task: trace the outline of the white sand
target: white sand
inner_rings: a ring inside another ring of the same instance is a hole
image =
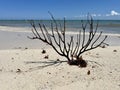
[[[88,62],[88,66],[85,68],[80,68],[76,66],[69,66],[66,62],[53,64],[52,62],[57,61],[55,60],[60,59],[62,61],[66,61],[66,58],[59,56],[54,50],[47,46],[42,46],[40,40],[37,44],[33,44],[37,42],[35,41],[28,41],[27,37],[24,41],[25,34],[26,35],[28,35],[23,33],[19,33],[21,36],[16,36],[19,34],[17,33],[12,33],[4,31],[1,31],[0,34],[1,34],[0,38],[6,37],[4,35],[8,36],[8,39],[0,39],[0,42],[2,42],[1,47],[2,47],[0,51],[0,90],[120,90],[120,40],[117,36],[111,35],[113,36],[109,38],[105,41],[111,45],[105,48],[98,48],[94,50],[90,51],[87,52],[83,54],[83,58]],[[47,52],[46,54],[42,54],[42,48],[44,48]],[[49,59],[44,59],[45,55],[49,55]],[[11,40],[11,47],[8,46],[10,42],[6,42],[10,40]],[[28,45],[31,44],[32,48],[36,48],[37,49],[30,49],[31,47],[26,45]],[[88,71],[90,71],[90,75],[86,75]],[[19,47],[21,46],[22,48],[17,49],[14,47]],[[29,49],[25,49],[26,46]],[[40,48],[37,48],[39,46],[40,44]],[[3,44],[4,48],[2,46]]]
[[[51,49],[47,49],[47,53],[45,54],[41,54],[41,50],[37,49],[25,50],[1,50],[0,53],[0,89],[3,90],[119,90],[120,88],[120,46],[116,47],[109,47],[102,49],[104,48],[98,48],[94,50],[87,52],[83,55],[83,58],[88,61],[88,66],[85,68],[80,68],[76,66],[69,66],[66,62],[59,64],[52,65],[44,67],[44,66],[48,64],[44,63],[41,63],[46,61],[51,62],[50,60],[56,61],[59,57],[60,60],[66,60],[65,58],[61,57],[57,54]],[[49,55],[49,59],[44,59],[44,55]],[[87,75],[88,70],[90,70],[90,75]],[[113,50],[117,50],[117,52],[113,52]],[[17,69],[21,69],[20,73]]]

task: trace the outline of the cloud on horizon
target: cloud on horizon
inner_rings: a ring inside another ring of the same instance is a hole
[[[114,10],[112,10],[110,14],[106,14],[106,16],[119,16],[120,14],[120,13],[119,13]]]
[[[111,14],[112,16],[116,15],[120,15],[120,13],[117,12],[113,10],[112,9]]]
[[[90,15],[93,17],[103,17],[116,16],[120,16],[120,13],[114,10],[111,10],[110,13],[106,14],[96,14],[94,13]],[[78,16],[74,16],[74,18],[79,18],[86,17],[88,15],[84,15],[82,14]]]

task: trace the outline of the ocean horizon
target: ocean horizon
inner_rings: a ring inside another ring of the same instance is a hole
[[[99,31],[104,31],[102,32],[107,33],[120,34],[120,20],[94,20],[94,27],[96,27],[97,21],[99,25],[98,28]],[[0,26],[4,26],[15,27],[31,27],[32,28],[30,24],[30,20],[0,20]],[[76,31],[80,29],[81,29],[81,20],[66,20],[66,28],[70,28],[70,31]],[[46,26],[46,27],[50,27],[51,23],[51,20],[34,20],[34,21],[36,24],[37,26],[39,22],[40,23],[47,25]],[[59,26],[59,24],[60,22],[63,27],[63,20],[56,20]],[[83,20],[84,24],[86,21],[87,20]]]

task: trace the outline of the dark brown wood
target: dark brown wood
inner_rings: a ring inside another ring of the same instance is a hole
[[[77,42],[74,42],[74,37],[72,36],[71,36],[69,41],[66,41],[66,21],[64,17],[63,24],[59,23],[54,19],[53,15],[49,12],[49,15],[50,13],[52,19],[51,24],[51,33],[48,31],[45,25],[45,24],[38,23],[39,27],[40,31],[39,33],[38,30],[36,28],[34,21],[31,22],[31,26],[34,28],[32,30],[33,36],[32,38],[30,37],[27,38],[34,39],[38,39],[50,45],[58,54],[67,58],[68,62],[70,65],[74,65],[76,62],[76,66],[77,65],[83,66],[80,64],[84,62],[85,67],[87,65],[83,59],[81,61],[80,59],[82,58],[80,58],[83,53],[90,50],[94,49],[98,47],[102,44],[103,44],[107,37],[106,35],[103,39],[104,40],[99,41],[100,42],[96,45],[96,43],[99,39],[100,40],[101,36],[102,36],[102,32],[100,32],[98,36],[96,34],[98,26],[98,23],[96,24],[95,31],[93,27],[94,27],[94,22],[91,16],[89,17],[88,18],[87,22],[84,24],[83,20],[82,22],[81,20],[82,24],[82,30],[80,30],[76,37],[77,37],[77,40],[75,40]],[[86,38],[86,28],[89,27],[89,31],[88,38]],[[42,35],[40,35],[40,33],[41,32]]]

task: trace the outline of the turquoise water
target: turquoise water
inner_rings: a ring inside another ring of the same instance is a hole
[[[99,20],[99,25],[98,30],[102,31],[106,33],[115,33],[120,34],[120,20]],[[0,20],[0,26],[4,26],[17,27],[31,27],[30,22],[27,20]],[[81,20],[66,20],[66,27],[68,28],[72,28],[69,30],[73,31],[76,31],[80,29],[81,27]],[[50,27],[51,20],[35,20],[36,25],[38,23],[43,23],[48,27]],[[62,23],[63,25],[63,20],[57,20],[58,25],[61,25],[58,23]],[[97,22],[95,19],[94,24],[94,28]],[[84,22],[86,22],[85,20]]]

